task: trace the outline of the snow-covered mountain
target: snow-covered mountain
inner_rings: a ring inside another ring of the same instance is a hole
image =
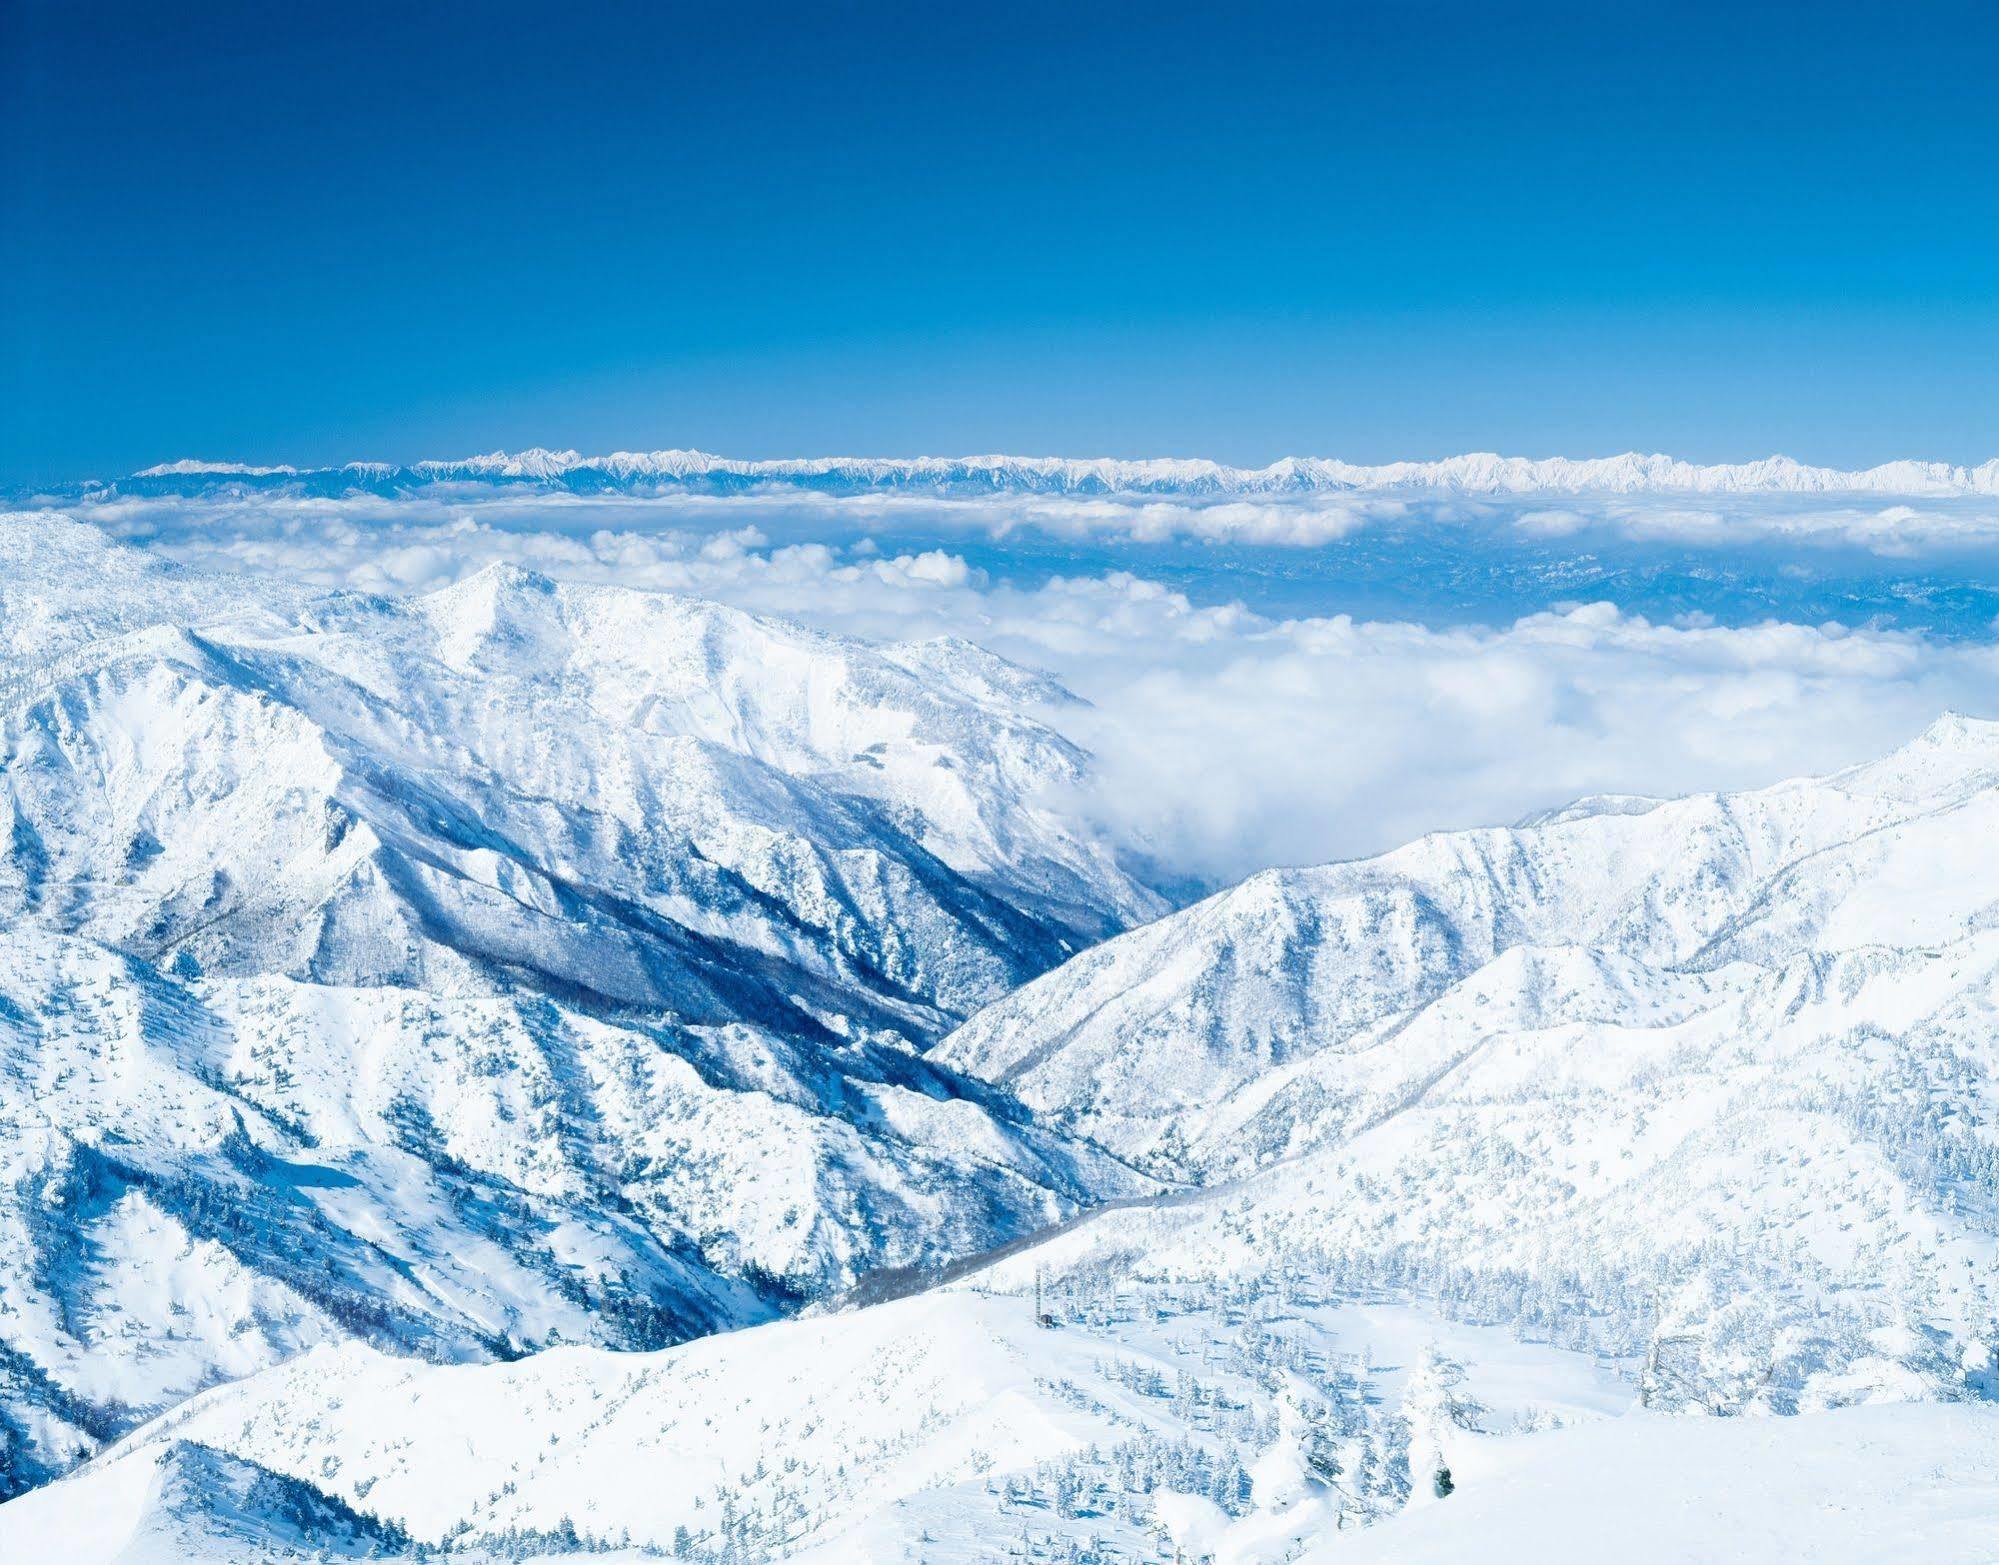
[[[1982,940],[1999,919],[1999,725],[1950,716],[1884,761],[1756,792],[1665,801],[1595,798],[1515,828],[1437,834],[1376,858],[1310,869],[1266,872],[1190,908],[1100,945],[987,1008],[937,1048],[936,1057],[1013,1088],[1026,1101],[1170,1172],[1212,1180],[1351,1135],[1480,1062],[1485,1040],[1564,1028],[1740,1031],[1742,1008],[1776,1007],[1765,1034],[1841,973],[1847,1002],[1873,971],[1926,971],[1938,951],[1964,954],[1929,997],[1944,1002],[1977,973]]]
[[[1370,1309],[1310,1295],[1216,1298],[1189,1289],[1100,1313],[1065,1298],[1060,1329],[1038,1329],[1026,1299],[948,1293],[728,1334],[648,1355],[559,1348],[512,1365],[438,1367],[355,1348],[319,1349],[254,1379],[202,1395],[143,1430],[74,1479],[0,1510],[0,1548],[38,1526],[60,1537],[78,1512],[140,1489],[157,1466],[190,1447],[316,1486],[330,1508],[351,1508],[422,1543],[501,1553],[522,1539],[576,1536],[585,1545],[630,1545],[700,1559],[969,1560],[998,1558],[1027,1538],[1029,1558],[1172,1559],[1172,1544],[1235,1528],[1256,1557],[1400,1508],[1409,1493],[1405,1408],[1438,1404],[1417,1439],[1467,1437],[1471,1406],[1494,1434],[1614,1414],[1629,1393],[1590,1360],[1399,1309]]]
[[[1160,1172],[1201,1180],[1204,1193],[1098,1214],[1000,1267],[1015,1288],[1029,1264],[1058,1277],[1129,1265],[1173,1277],[1343,1276],[1625,1360],[1649,1405],[1786,1412],[1878,1397],[1984,1397],[1999,1336],[1999,1117],[1991,1092],[1999,1049],[1999,725],[1949,717],[1885,761],[1760,792],[1662,802],[1594,800],[1520,828],[1436,835],[1374,860],[1268,875],[1090,951],[977,1016],[936,1052]]]
[[[263,1375],[192,1398],[70,1478],[0,1507],[0,1551],[85,1565],[160,1557],[127,1547],[163,1535],[201,1539],[200,1560],[260,1559],[235,1543],[253,1527],[334,1557],[364,1527],[397,1559],[439,1547],[468,1560],[547,1558],[966,1562],[1005,1559],[1068,1561],[1506,1560],[1595,1565],[1623,1525],[1642,1530],[1617,1556],[1671,1563],[1718,1558],[1922,1559],[1981,1565],[1999,1537],[1989,1498],[1999,1482],[1999,1415],[1987,1404],[1876,1405],[1785,1419],[1683,1418],[1632,1406],[1632,1386],[1599,1357],[1295,1277],[1278,1288],[1145,1282],[1128,1274],[1092,1287],[1050,1284],[1042,1327],[1027,1297],[960,1290],[744,1330],[645,1355],[565,1347],[508,1365],[431,1366],[354,1347],[318,1349]],[[293,1487],[280,1514],[171,1490],[169,1477],[185,1465]]]
[[[0,1555],[95,1560],[326,1558],[1054,1559],[1595,1558],[1620,1480],[1663,1560],[1735,1545],[1859,1560],[1889,1540],[1943,1561],[1991,1558],[1999,1293],[1999,725],[1951,716],[1880,762],[1744,794],[1586,800],[1510,828],[1440,834],[1366,861],[1267,873],[1177,913],[1057,807],[1090,764],[1048,724],[1062,691],[963,643],[868,646],[694,601],[491,571],[427,598],[310,597],[158,567],[63,523],[0,528],[0,928],[0,1452]],[[1845,1498],[1862,1521],[1812,1532],[1799,1510]]]
[[[346,1337],[444,1357],[504,1356],[559,1339],[647,1346],[766,1317],[883,1266],[926,1264],[1005,1240],[1143,1182],[1102,1154],[1043,1132],[1005,1095],[920,1058],[923,1043],[1076,947],[1162,905],[1045,803],[1079,778],[1087,759],[1033,715],[1063,692],[966,645],[868,647],[698,602],[492,571],[427,599],[233,603],[224,585],[151,566],[70,525],[34,518],[9,535],[0,713],[0,918],[11,954],[0,980],[0,1464],[18,1488],[195,1388]],[[77,589],[80,566],[131,585],[112,605]]]
[[[808,943],[838,947],[842,981],[925,1023],[993,995],[1064,948],[1164,906],[1046,805],[1048,796],[1079,781],[1085,757],[1031,713],[1063,692],[961,642],[870,648],[688,598],[558,584],[511,567],[495,567],[449,590],[409,601],[335,596],[292,618],[191,626],[170,622],[8,662],[5,684],[17,752],[7,784],[15,834],[42,838],[32,872],[17,854],[21,896],[46,899],[63,883],[81,899],[64,916],[91,926],[136,918],[153,897],[222,897],[191,882],[218,851],[217,876],[247,881],[260,851],[285,869],[275,884],[233,894],[223,929],[194,941],[196,958],[234,938],[261,970],[287,965],[244,931],[251,909],[284,900],[279,946],[315,939],[314,964],[420,964],[421,928],[398,957],[318,932],[386,898],[414,918],[415,883],[452,877],[452,900],[475,898],[487,907],[480,943],[498,960],[551,961],[521,921],[627,923],[643,910],[699,934],[758,945],[775,962],[825,968]],[[894,942],[905,920],[952,924],[921,956]],[[649,981],[598,956],[592,980],[643,993]],[[168,913],[159,937],[184,945],[191,935]],[[273,830],[305,835],[251,846]]]
[[[1730,1478],[1704,1536],[1805,1535],[1761,1487],[1800,1464],[1893,1515],[1867,1538],[1912,1537],[1944,1559],[1981,1559],[1992,1534],[1954,1521],[1953,1485],[1990,1491],[1999,1129],[1991,1102],[1999,995],[1998,726],[1951,717],[1880,763],[1754,793],[1670,801],[1593,799],[1512,830],[1439,835],[1369,862],[1268,876],[1105,943],[986,1009],[934,1051],[1194,1186],[1105,1204],[898,1301],[742,1331],[639,1357],[563,1350],[510,1366],[427,1369],[361,1347],[325,1348],[167,1413],[74,1482],[131,1485],[185,1442],[306,1483],[385,1526],[477,1551],[555,1536],[723,1558],[1334,1558],[1342,1530],[1377,1526],[1379,1557],[1457,1557],[1485,1527],[1517,1554],[1532,1533],[1534,1493],[1565,1509],[1547,1557],[1584,1560],[1616,1460]],[[1736,1438],[1667,1414],[1782,1414],[1785,1433]],[[1663,1559],[1702,1550],[1662,1500]],[[1933,1465],[1940,1443],[1966,1454],[1948,1481]]]
[[[750,461],[679,449],[592,455],[538,449],[401,465],[360,462],[325,469],[178,460],[78,492],[162,495],[206,492],[215,488],[329,495],[364,493],[390,495],[449,485],[531,485],[579,493],[679,490],[722,494],[762,488],[848,493],[902,491],[948,494],[1142,494],[1198,497],[1366,490],[1425,490],[1493,494],[1605,492],[1782,493],[1864,492],[1918,495],[1999,494],[1999,459],[1971,466],[1904,460],[1854,472],[1811,466],[1780,456],[1739,464],[1698,465],[1658,454],[1534,459],[1475,453],[1438,460],[1365,465],[1320,458],[1286,458],[1262,468],[1236,468],[1201,459],[1089,459],[1003,456],[898,459],[838,457]]]
[[[0,1525],[10,1560],[118,1561],[120,1565],[263,1565],[272,1560],[356,1561],[408,1558],[412,1542],[396,1530],[334,1501],[318,1488],[193,1443],[177,1443],[91,1476],[75,1488],[56,1486],[30,1494]]]
[[[356,1338],[401,1352],[456,1359],[506,1357],[555,1340],[649,1346],[761,1319],[876,1267],[936,1261],[1032,1229],[1133,1182],[1118,1166],[1023,1122],[1018,1110],[884,1045],[827,1046],[741,1026],[699,1028],[631,1015],[619,1023],[536,996],[444,995],[394,986],[334,986],[274,977],[184,980],[84,939],[45,934],[30,923],[13,927],[0,997],[0,1337],[0,1393],[13,1487],[59,1470],[135,1420],[213,1381],[249,1373],[315,1344]]]

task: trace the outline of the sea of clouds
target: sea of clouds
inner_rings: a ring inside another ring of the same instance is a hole
[[[1658,794],[1748,786],[1867,759],[1913,736],[1945,708],[1999,716],[1999,503],[1864,496],[1725,497],[1693,509],[1685,495],[1513,501],[1344,495],[1212,503],[1104,498],[772,495],[577,496],[471,492],[316,499],[254,494],[67,502],[68,514],[187,564],[388,594],[432,590],[500,560],[568,579],[692,593],[878,640],[960,635],[1054,674],[1088,703],[1049,716],[1099,756],[1097,786],[1070,806],[1194,882],[1217,885],[1266,865],[1314,862],[1378,850],[1433,829],[1504,822],[1589,792]]]

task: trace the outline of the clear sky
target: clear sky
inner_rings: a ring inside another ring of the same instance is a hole
[[[89,0],[0,0],[0,106],[5,136],[0,484],[112,474],[177,455],[302,462],[453,455],[496,446],[701,447],[742,455],[1012,451],[1266,459],[1293,452],[1376,460],[1478,449],[1581,456],[1635,447],[1718,461],[1770,453],[1850,466],[1905,455],[1976,461],[1999,453],[1999,6],[1974,3],[1762,5],[874,6],[89,4]]]

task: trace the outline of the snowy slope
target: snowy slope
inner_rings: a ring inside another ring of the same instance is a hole
[[[1074,1078],[1133,1093],[1203,1058],[1240,1074],[1169,1108],[1182,1133],[1132,1144],[1209,1182],[1110,1204],[1003,1249],[941,1287],[871,1309],[822,1311],[641,1355],[557,1347],[514,1363],[438,1365],[333,1340],[163,1413],[59,1487],[0,1508],[0,1538],[84,1536],[97,1484],[124,1495],[184,1444],[302,1483],[388,1533],[493,1554],[648,1548],[713,1559],[1211,1559],[1251,1565],[1368,1547],[1384,1558],[1461,1557],[1471,1538],[1581,1561],[1602,1547],[1606,1486],[1661,1465],[1640,1510],[1655,1559],[1709,1559],[1722,1538],[1751,1560],[1821,1537],[1814,1508],[1848,1495],[1865,1513],[1827,1536],[1851,1557],[1903,1536],[1947,1559],[1985,1558],[1999,1445],[1993,1426],[1995,1109],[1999,926],[1989,913],[1999,729],[1950,718],[1881,763],[1752,795],[1657,804],[1594,800],[1517,830],[1432,838],[1368,864],[1270,878],[1121,938],[1020,992],[1077,1001],[1015,1079],[1027,1084],[1124,1012],[1103,974],[1140,975],[1175,1021],[1103,1050]],[[180,980],[231,1016],[252,979]],[[1091,1111],[1093,1126],[1127,1137],[1144,1116]],[[958,1035],[1019,1045],[986,1014]]]
[[[879,1266],[930,1263],[1038,1227],[1131,1180],[1121,1169],[978,1100],[894,1050],[857,1045],[831,1053],[754,1031],[608,1022],[536,998],[449,998],[394,987],[340,988],[272,978],[183,981],[88,942],[15,928],[0,992],[0,1363],[14,1486],[59,1469],[102,1439],[204,1384],[258,1370],[314,1343],[358,1338],[406,1353],[481,1359],[560,1339],[647,1346],[762,1317]]]
[[[1133,1293],[1120,1303],[1076,1306],[1058,1330],[1037,1329],[1025,1300],[957,1293],[752,1329],[642,1356],[560,1348],[514,1365],[435,1367],[388,1359],[360,1348],[320,1349],[249,1381],[203,1395],[148,1427],[68,1484],[67,1509],[85,1509],[90,1486],[132,1482],[121,1474],[189,1441],[304,1481],[417,1540],[473,1549],[570,1529],[587,1542],[681,1549],[699,1558],[986,1559],[1023,1532],[1104,1558],[1170,1559],[1170,1535],[1219,1524],[1258,1541],[1255,1558],[1323,1529],[1390,1514],[1405,1498],[1413,1412],[1419,1457],[1436,1433],[1425,1412],[1448,1372],[1452,1401],[1499,1431],[1616,1414],[1630,1391],[1583,1356],[1519,1345],[1501,1332],[1451,1326],[1419,1312],[1292,1294],[1218,1296],[1192,1290]],[[49,1515],[22,1502],[0,1509],[0,1547],[30,1518]]]
[[[1999,1144],[1992,1104],[1999,951],[1989,934],[1946,952],[1885,961],[1870,954],[1753,978],[1737,970],[1690,979],[1678,1012],[1589,1020],[1605,986],[1536,955],[1503,957],[1415,1019],[1373,1058],[1334,1062],[1291,1100],[1321,1110],[1328,1140],[1192,1197],[1102,1213],[1001,1264],[999,1282],[1024,1289],[1036,1267],[1057,1278],[1133,1268],[1168,1279],[1310,1275],[1438,1303],[1452,1313],[1599,1352],[1623,1364],[1654,1407],[1786,1413],[1871,1399],[1987,1396],[1998,1331],[1993,1199]]]
[[[1528,1344],[1401,1305],[1323,1298],[1308,1285],[1257,1291],[1124,1284],[1089,1298],[1050,1293],[1061,1324],[1037,1330],[1025,1299],[954,1293],[730,1334],[651,1355],[556,1349],[515,1365],[435,1367],[391,1360],[358,1348],[325,1349],[185,1404],[67,1481],[0,1507],[0,1550],[39,1548],[84,1565],[112,1558],[154,1476],[194,1451],[237,1472],[280,1475],[329,1514],[475,1560],[610,1550],[703,1559],[1212,1561],[1248,1565],[1294,1560],[1769,1560],[1988,1559],[1999,1536],[1999,1416],[1988,1406],[1933,1404],[1848,1409],[1785,1419],[1675,1418],[1631,1408],[1630,1388],[1588,1355]],[[174,1518],[184,1526],[242,1507],[208,1505]],[[206,1541],[189,1559],[238,1559]]]
[[[1031,717],[896,656],[688,600],[554,583],[500,567],[446,592],[407,603],[336,599],[295,630],[258,636],[164,626],[95,644],[15,681],[0,737],[9,758],[0,813],[15,846],[0,912],[33,912],[151,956],[181,951],[201,964],[343,980],[478,983],[500,968],[705,1020],[836,1016],[851,996],[865,1022],[923,1034],[1088,939],[1160,905],[1038,801],[1078,777],[1084,757]]]
[[[0,689],[0,910],[12,958],[0,977],[0,1459],[9,1489],[36,1480],[191,1390],[345,1337],[449,1358],[492,1357],[563,1339],[647,1347],[787,1309],[883,1266],[926,1265],[1000,1242],[1143,1183],[1101,1154],[1040,1131],[1008,1096],[919,1058],[923,1042],[1078,944],[1160,905],[1043,802],[1087,762],[1032,714],[1062,692],[973,648],[863,646],[703,603],[493,571],[427,599],[243,603],[217,583],[151,567],[63,525],[42,546],[25,522],[0,535],[47,590],[0,593],[14,647]],[[108,617],[59,578],[82,565],[133,588]]]
[[[1634,1418],[1489,1444],[1471,1442],[1458,1495],[1363,1535],[1325,1544],[1300,1557],[1315,1565],[1451,1565],[1474,1558],[1495,1565],[1594,1565],[1609,1557],[1631,1565],[1703,1565],[1716,1561],[1810,1560],[1816,1565],[1868,1565],[1897,1558],[1969,1565],[1999,1557],[1999,1414],[1993,1408],[1868,1407],[1791,1422]]]
[[[1477,452],[1436,461],[1362,465],[1321,458],[1287,458],[1260,469],[1234,468],[1199,459],[1116,460],[991,455],[956,458],[818,458],[746,462],[695,451],[620,452],[596,456],[538,449],[401,465],[362,462],[320,469],[182,460],[154,466],[116,483],[116,492],[141,495],[201,492],[216,487],[326,494],[369,492],[391,495],[439,484],[534,485],[585,493],[688,489],[722,494],[763,487],[838,492],[894,491],[1045,494],[1178,494],[1192,497],[1381,489],[1430,489],[1475,493],[1595,492],[1804,493],[1847,491],[1905,494],[1999,494],[1999,459],[1973,467],[1905,460],[1855,472],[1813,467],[1779,456],[1749,463],[1703,466],[1652,453],[1585,459],[1525,459]]]
[[[46,678],[67,654],[109,637],[164,624],[210,623],[268,615],[272,604],[288,607],[302,602],[306,595],[273,576],[239,576],[193,571],[141,550],[120,546],[96,528],[53,512],[0,512],[0,692],[24,680]]]
[[[1097,947],[988,1008],[938,1047],[938,1058],[1007,1085],[1035,1107],[1067,1117],[1114,1147],[1196,1175],[1230,1173],[1360,1127],[1415,1091],[1480,1029],[1509,1033],[1599,1022],[1667,1028],[1733,994],[1781,983],[1788,964],[1877,951],[1880,963],[1904,963],[1976,936],[1999,916],[1999,725],[1949,716],[1895,756],[1828,778],[1669,802],[1595,800],[1521,827],[1433,835],[1376,859],[1260,875],[1199,905]],[[1419,1049],[1401,1035],[1412,1025],[1456,1043]]]
[[[2,522],[0,689],[0,1494],[0,1557],[124,1560],[412,1557],[441,1546],[465,1558],[1198,1559],[1589,1557],[1628,1515],[1657,1559],[1859,1557],[1893,1539],[1945,1560],[1990,1558],[1999,1257],[1999,726],[1952,717],[1874,765],[1736,796],[1587,800],[1510,829],[1440,834],[1368,861],[1267,874],[1176,914],[1053,806],[1089,765],[1040,718],[1063,692],[962,642],[874,647],[692,601],[491,571],[427,598],[257,596],[132,557],[80,529]],[[593,481],[540,453],[520,481]],[[1628,1511],[1605,1495],[1663,1468]],[[1830,1531],[1803,1510],[1859,1507]]]
[[[42,1489],[5,1508],[0,1541],[12,1561],[66,1561],[81,1565],[264,1565],[273,1560],[349,1561],[408,1558],[411,1541],[393,1528],[359,1514],[302,1480],[284,1477],[195,1443],[171,1443],[76,1481]]]
[[[1266,877],[1094,950],[980,1014],[937,1052],[1156,1167],[1206,1180],[1207,1190],[1094,1215],[997,1267],[1007,1285],[1131,1266],[1168,1279],[1318,1275],[1434,1300],[1467,1319],[1507,1323],[1622,1360],[1652,1406],[1787,1412],[1871,1399],[1987,1396],[1998,1329],[1999,1119],[1999,726],[1951,717],[1882,762],[1758,793],[1654,805],[1596,802],[1519,829],[1433,837],[1376,860]]]

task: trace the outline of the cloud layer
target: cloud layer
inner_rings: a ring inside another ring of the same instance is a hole
[[[1100,756],[1100,786],[1069,804],[1177,873],[1215,884],[1273,863],[1311,862],[1379,849],[1428,830],[1502,821],[1591,792],[1665,793],[1749,785],[1865,759],[1913,735],[1945,708],[1999,712],[1999,648],[1982,620],[1969,635],[1961,599],[1976,582],[1960,562],[1911,575],[1817,574],[1815,607],[1869,590],[1915,608],[1894,625],[1863,612],[1842,622],[1715,589],[1712,609],[1614,603],[1562,585],[1601,586],[1604,537],[1700,542],[1741,515],[1687,509],[1684,496],[1424,517],[1427,527],[1473,526],[1531,542],[1534,574],[1490,549],[1465,547],[1443,556],[1453,568],[1496,578],[1490,602],[1535,605],[1464,621],[1464,590],[1440,576],[1431,604],[1405,583],[1391,613],[1353,608],[1404,565],[1393,550],[1352,556],[1349,571],[1312,576],[1304,591],[1236,543],[1293,551],[1411,520],[1390,503],[1182,506],[1090,500],[973,501],[949,516],[888,497],[783,505],[692,496],[667,502],[560,497],[468,503],[447,499],[124,501],[72,512],[187,563],[385,593],[429,590],[500,559],[566,577],[698,594],[882,640],[958,634],[1054,673],[1091,704],[1058,719]],[[1916,536],[1908,516],[1862,518],[1836,507],[1785,513],[1795,560],[1822,534]],[[1177,536],[1192,515],[1207,532],[1196,555],[1145,556],[1159,571],[1084,548],[1048,548],[1046,538],[1158,540]],[[1955,606],[1922,623],[1924,603]]]

